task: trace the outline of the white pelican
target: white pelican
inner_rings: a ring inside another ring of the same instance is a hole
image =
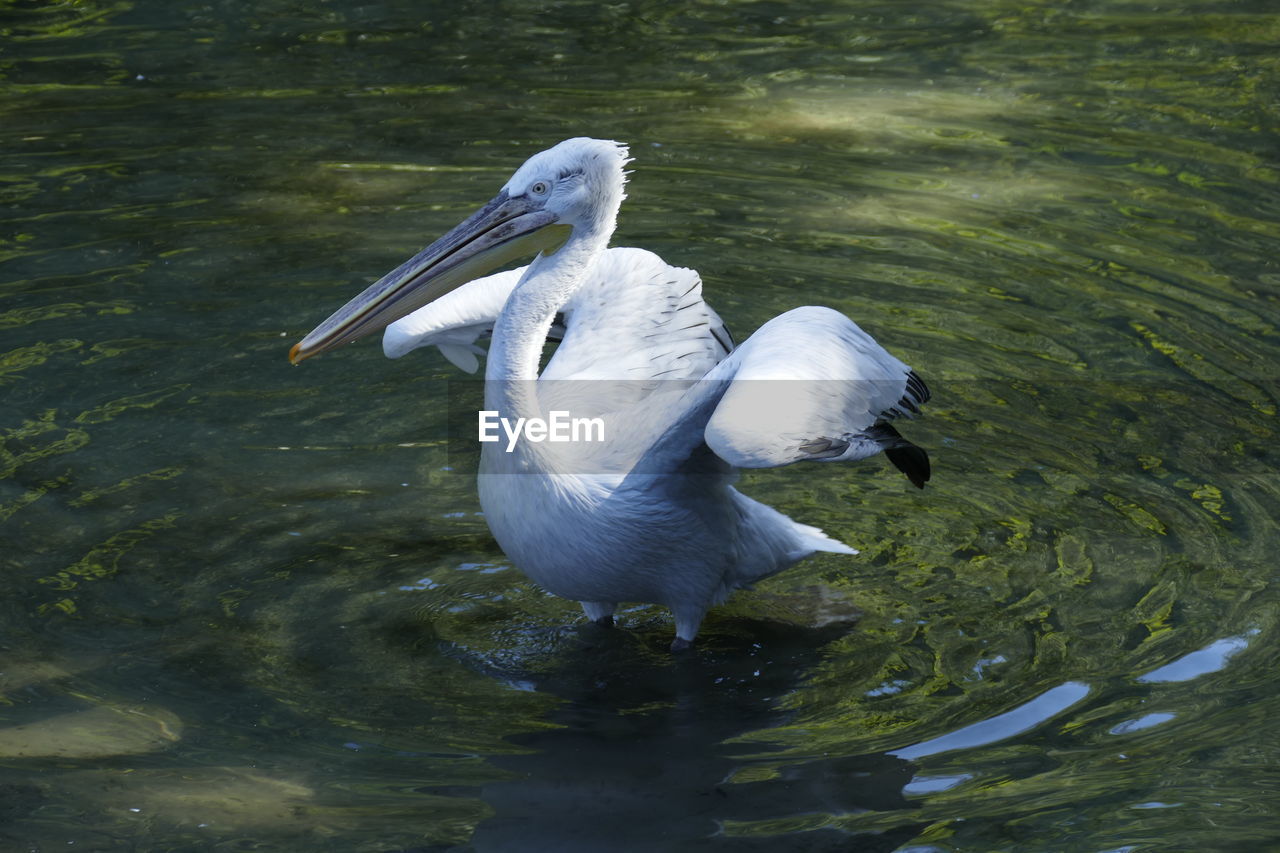
[[[603,419],[602,440],[558,444],[533,440],[488,442],[482,447],[478,493],[492,534],[514,564],[549,592],[579,601],[590,620],[610,625],[618,602],[658,603],[671,609],[676,623],[675,651],[690,646],[708,609],[732,593],[820,551],[853,555],[854,549],[733,489],[736,468],[865,458],[881,451],[920,488],[929,477],[928,454],[901,437],[887,421],[915,414],[930,394],[922,381],[845,316],[829,308],[801,307],[773,318],[736,349],[716,314],[705,304],[696,272],[674,268],[642,249],[607,248],[624,194],[627,147],[611,142],[577,137],[535,155],[519,168],[494,199],[444,236],[366,289],[294,346],[289,356],[294,363],[387,327],[383,348],[390,358],[433,343],[461,368],[476,370],[476,339],[491,331],[485,375],[484,408],[510,420],[544,418],[556,410]],[[540,376],[538,362],[554,326],[563,340]],[[537,255],[526,268],[479,278],[518,257]]]

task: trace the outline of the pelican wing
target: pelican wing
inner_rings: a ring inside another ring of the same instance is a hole
[[[883,451],[920,488],[930,475],[927,453],[901,437],[888,421],[915,415],[930,396],[926,386],[907,365],[892,355],[848,318],[828,308],[806,307],[789,311],[768,322],[706,377],[711,383],[731,380],[707,422],[703,436],[708,447],[720,458],[737,467],[772,467],[800,461],[840,461],[861,459]]]
[[[586,281],[565,307],[565,338],[539,378],[547,380],[575,379],[640,380],[698,379],[730,353],[734,344],[724,323],[703,299],[701,279],[694,270],[670,266],[652,252],[633,248],[611,248],[597,259]]]
[[[398,358],[420,347],[435,345],[448,360],[466,372],[473,373],[479,368],[478,355],[484,355],[484,350],[475,343],[491,335],[497,316],[527,267],[522,267],[471,281],[387,326],[383,338],[384,354],[390,358]]]
[[[808,307],[792,310],[769,321],[677,400],[672,398],[661,418],[666,424],[648,450],[645,470],[679,470],[708,450],[729,466],[752,468],[773,467],[801,461],[854,461],[882,452],[919,488],[929,479],[928,453],[903,438],[889,422],[897,417],[913,417],[930,396],[926,386],[907,365],[890,354],[848,318],[828,308]]]

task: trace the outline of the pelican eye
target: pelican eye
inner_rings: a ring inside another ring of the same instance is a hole
[[[529,188],[532,194],[540,196],[545,195],[549,192],[550,188],[549,184],[544,181],[537,181]]]

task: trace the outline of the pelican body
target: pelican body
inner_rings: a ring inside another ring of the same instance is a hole
[[[928,454],[900,436],[888,421],[915,414],[930,394],[916,374],[842,314],[824,307],[800,307],[776,317],[736,348],[723,322],[703,299],[699,276],[640,249],[608,248],[624,193],[627,148],[614,142],[578,137],[530,157],[487,205],[342,307],[294,347],[289,356],[294,363],[385,328],[384,353],[393,358],[432,344],[463,370],[478,370],[479,339],[491,337],[485,368],[484,408],[511,421],[543,419],[560,411],[601,420],[601,441],[487,443],[482,447],[478,493],[492,534],[512,562],[548,592],[580,602],[589,619],[608,625],[619,602],[657,602],[674,613],[677,650],[690,646],[708,609],[732,593],[820,551],[854,555],[854,549],[738,492],[733,486],[737,468],[862,459],[882,451],[919,488],[929,478]],[[561,342],[541,374],[538,365],[548,337]],[[529,266],[490,275],[498,267],[532,254]]]

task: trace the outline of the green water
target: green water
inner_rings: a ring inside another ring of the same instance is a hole
[[[1276,396],[1280,310],[1280,15],[1269,2],[637,3],[0,2],[0,848],[18,850],[464,850],[1255,851],[1280,846],[1276,661]],[[390,363],[370,341],[291,369],[287,347],[349,297],[487,199],[526,156],[574,134],[627,140],[636,159],[617,239],[701,271],[709,299],[739,336],[794,305],[826,304],[846,312],[925,377],[935,393],[925,418],[903,429],[934,458],[934,480],[919,493],[881,461],[749,473],[743,490],[863,550],[858,558],[819,556],[712,611],[695,655],[669,658],[670,621],[659,608],[628,609],[615,633],[587,630],[575,605],[542,594],[511,567],[488,535],[469,474],[451,465],[443,430],[455,371],[433,352]]]

